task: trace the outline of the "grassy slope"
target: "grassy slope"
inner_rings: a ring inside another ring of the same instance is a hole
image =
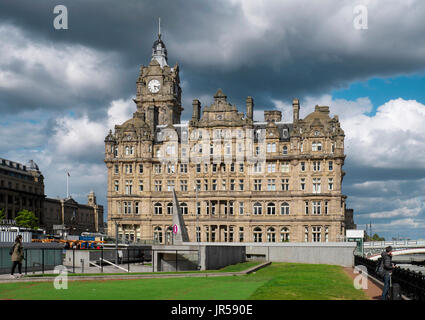
[[[205,300],[220,299],[224,300],[269,299],[367,299],[363,292],[354,289],[352,282],[343,272],[342,268],[335,266],[274,263],[268,267],[246,276],[199,278],[182,278],[127,280],[87,281],[68,282],[68,290],[56,290],[51,283],[13,283],[0,285],[0,299],[137,299],[182,299]],[[231,268],[241,268],[239,265]]]

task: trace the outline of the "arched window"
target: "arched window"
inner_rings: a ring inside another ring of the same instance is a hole
[[[259,227],[255,227],[253,231],[254,238],[254,242],[262,242],[262,229]]]
[[[281,242],[289,242],[290,240],[290,233],[288,228],[287,227],[283,227],[281,230],[280,235]]]
[[[180,204],[181,212],[183,215],[187,215],[188,213],[188,207],[186,203],[182,203]]]
[[[172,244],[172,235],[173,233],[172,226],[168,226],[167,230],[166,231],[166,244]]]
[[[289,205],[287,202],[283,202],[281,205],[281,215],[289,215],[290,212]]]
[[[157,215],[161,215],[162,213],[162,204],[160,203],[155,203],[154,208],[154,214]]]
[[[275,215],[276,211],[275,204],[273,203],[268,203],[267,206],[267,214],[270,215]]]
[[[160,227],[155,227],[154,232],[154,242],[158,243],[162,243],[162,228]]]
[[[253,211],[254,215],[261,215],[262,213],[262,207],[261,203],[258,203],[258,202],[254,204],[253,209],[254,209]]]
[[[273,227],[269,227],[267,230],[267,242],[276,242],[276,236],[275,229]]]
[[[167,213],[168,215],[172,215],[173,213],[173,205],[172,203],[168,203],[167,206]]]

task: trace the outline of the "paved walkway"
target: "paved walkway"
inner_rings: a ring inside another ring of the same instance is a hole
[[[369,299],[374,300],[380,300],[382,292],[382,286],[377,284],[369,278],[368,277],[367,289],[363,289]],[[354,273],[354,268],[350,267],[346,267],[348,268],[344,268],[344,270],[353,280],[360,274],[358,273]]]

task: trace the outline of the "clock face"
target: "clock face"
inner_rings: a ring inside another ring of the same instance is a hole
[[[160,88],[160,82],[158,80],[154,79],[155,80],[151,80],[148,85],[148,88],[150,92],[155,93],[159,92]]]

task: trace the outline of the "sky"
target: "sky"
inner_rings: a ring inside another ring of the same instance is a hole
[[[104,163],[104,139],[110,129],[130,118],[135,109],[136,81],[140,67],[149,63],[160,16],[162,37],[167,47],[169,65],[179,64],[182,91],[183,121],[191,118],[191,101],[197,97],[204,106],[210,104],[217,89],[221,87],[230,102],[245,112],[245,98],[252,95],[255,102],[254,118],[263,121],[263,110],[282,110],[284,121],[290,122],[292,118],[291,100],[296,97],[301,101],[301,118],[313,111],[316,104],[330,106],[331,116],[338,115],[346,135],[343,193],[347,195],[347,207],[354,209],[355,222],[361,230],[371,222],[373,231],[389,239],[393,237],[425,238],[425,20],[425,2],[421,0],[302,0],[216,0],[212,1],[184,0],[100,1],[66,0],[59,2],[67,8],[67,29],[54,29],[54,20],[60,13],[53,13],[58,1],[2,0],[0,8],[0,157],[23,163],[33,158],[45,177],[45,194],[53,198],[66,196],[66,171],[70,172],[70,194],[79,202],[86,203],[88,193],[94,189],[98,202],[106,207],[106,167]]]

